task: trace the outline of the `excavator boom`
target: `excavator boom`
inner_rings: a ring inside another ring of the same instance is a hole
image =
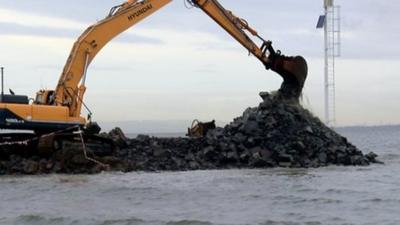
[[[118,35],[158,10],[173,0],[130,0],[120,5],[116,6],[111,9],[109,14],[106,18],[91,26],[81,35],[75,43],[72,49],[60,78],[55,93],[55,102],[57,106],[67,106],[70,110],[70,116],[74,117],[78,117],[81,112],[82,101],[85,90],[86,73],[89,65],[101,49],[110,41]]]
[[[88,67],[94,58],[103,47],[112,39],[121,33],[150,15],[172,1],[173,0],[128,0],[128,1],[111,9],[109,14],[106,18],[91,26],[81,35],[75,43],[72,49],[59,81],[53,97],[55,105],[69,107],[69,113],[71,117],[79,117],[83,103],[83,97],[86,90],[85,84],[87,71]],[[271,69],[283,77],[284,81],[280,91],[290,96],[298,98],[302,90],[307,74],[307,65],[305,61],[302,57],[288,57],[281,55],[273,49],[271,42],[265,40],[244,20],[236,16],[230,11],[226,10],[217,0],[187,0],[191,4],[201,9],[265,65],[267,69]],[[263,42],[260,47],[251,39],[247,33]]]

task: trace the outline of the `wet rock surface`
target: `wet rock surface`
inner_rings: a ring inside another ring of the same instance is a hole
[[[94,160],[87,160],[81,148],[73,148],[60,150],[47,157],[12,155],[0,155],[0,174],[32,174],[55,173],[96,173],[106,170],[111,170],[127,172],[132,171],[187,170],[208,169],[291,167],[298,168],[318,167],[332,165],[357,166],[366,166],[372,163],[379,163],[375,152],[365,155],[345,138],[326,126],[317,118],[293,100],[284,99],[279,94],[271,95],[267,93],[261,93],[263,100],[258,107],[246,109],[242,115],[223,128],[217,128],[208,132],[206,136],[201,138],[159,138],[141,135],[133,139],[127,138],[119,127],[103,135],[113,139],[116,144],[116,150],[113,155],[100,157],[94,156],[88,148],[88,156]],[[7,146],[2,146],[4,152]]]

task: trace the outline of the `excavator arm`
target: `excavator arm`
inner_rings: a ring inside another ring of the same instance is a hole
[[[55,104],[59,106],[68,106],[71,117],[78,117],[81,111],[81,107],[83,103],[82,99],[86,89],[85,84],[87,70],[89,65],[101,49],[116,36],[142,20],[172,1],[173,0],[128,0],[128,1],[111,9],[109,14],[106,18],[91,26],[82,34],[74,44],[55,91]]]
[[[173,0],[128,0],[128,1],[111,9],[109,14],[106,18],[91,26],[81,35],[75,43],[72,49],[59,81],[53,97],[50,96],[51,102],[44,103],[68,107],[70,116],[79,118],[83,101],[83,97],[86,89],[85,85],[87,69],[94,58],[103,47],[116,36],[142,20],[172,1]],[[281,92],[289,96],[299,98],[307,75],[307,63],[301,56],[289,57],[282,55],[274,50],[271,42],[263,39],[254,29],[250,27],[246,21],[236,16],[230,11],[226,10],[217,0],[185,0],[194,6],[200,8],[265,65],[267,69],[270,69],[282,76],[284,81],[281,88]],[[247,33],[263,41],[260,47],[251,39]]]
[[[272,42],[264,39],[257,33],[257,31],[250,27],[247,21],[236,16],[230,11],[225,9],[217,0],[187,0],[191,5],[201,9],[241,44],[252,54],[260,60],[267,68],[279,74],[284,80],[280,89],[281,93],[287,97],[298,99],[301,94],[308,71],[307,64],[304,58],[300,56],[292,57],[288,57],[280,54],[280,51],[275,51],[272,46]],[[251,39],[247,33],[259,39],[262,43],[260,47]]]

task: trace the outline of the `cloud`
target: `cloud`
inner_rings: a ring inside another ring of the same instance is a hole
[[[323,39],[321,30],[315,30],[316,17],[322,12],[322,7],[318,4],[293,2],[293,0],[285,0],[281,2],[272,2],[263,11],[253,5],[257,4],[264,5],[263,1],[253,0],[245,3],[239,2],[221,1],[226,7],[233,10],[239,15],[243,15],[259,32],[262,36],[273,41],[275,48],[281,49],[284,54],[291,55],[301,54],[309,58],[322,58]],[[170,43],[195,46],[199,51],[218,50],[227,51],[231,49],[237,50],[241,47],[222,29],[198,9],[186,10],[181,3],[174,3],[169,7],[160,11],[115,39],[119,42],[132,43],[144,43],[152,45],[158,45]],[[394,45],[389,48],[381,47],[370,43],[381,43],[385,37],[385,42],[394,42],[400,38],[396,32],[388,32],[388,29],[396,30],[397,25],[390,20],[386,23],[380,25],[375,18],[379,17],[378,12],[382,12],[383,8],[378,6],[375,10],[369,9],[370,17],[375,20],[368,19],[362,10],[353,8],[354,4],[343,2],[342,10],[343,18],[343,58],[360,58],[371,59],[377,55],[390,59],[399,57],[400,45]],[[3,31],[1,35],[30,35],[52,37],[58,37],[77,38],[83,30],[92,23],[77,21],[80,16],[55,16],[44,13],[40,15],[34,13],[21,11],[14,9],[0,9],[0,27]],[[101,12],[101,17],[105,15],[109,5],[102,2],[92,10]],[[386,9],[387,13],[380,17],[387,18],[386,14],[393,16],[392,10]],[[67,7],[78,6],[73,1]],[[50,7],[48,12],[53,12],[54,8]],[[189,41],[194,37],[197,43]],[[351,15],[347,10],[354,10]],[[277,18],[275,21],[270,18]]]
[[[39,36],[60,38],[78,38],[81,32],[83,32],[85,28],[91,25],[85,23],[63,18],[45,16],[13,10],[0,8],[0,25],[1,31],[0,35]],[[161,44],[164,42],[160,39],[155,37],[146,36],[148,37],[132,32],[128,34],[124,34],[122,37],[118,37],[117,41],[129,43],[138,43]]]
[[[26,35],[31,36],[31,35],[35,36],[56,37],[72,37],[77,34],[77,30],[65,29],[52,28],[46,27],[39,27],[31,26],[16,24],[17,23],[0,22],[0,25],[1,31],[0,35],[4,36],[5,35],[18,35],[22,36]]]
[[[68,19],[53,17],[43,16],[30,13],[22,12],[14,10],[0,8],[0,22],[11,24],[9,23],[21,25],[27,27],[42,27],[60,29],[82,29],[87,25],[84,23]]]

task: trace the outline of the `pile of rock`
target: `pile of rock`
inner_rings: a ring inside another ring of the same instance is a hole
[[[239,117],[223,128],[217,128],[208,132],[207,136],[200,138],[159,138],[140,135],[134,139],[127,139],[122,131],[117,128],[104,135],[113,139],[118,147],[113,156],[99,157],[92,157],[101,162],[109,165],[108,169],[123,171],[184,170],[207,169],[238,168],[294,167],[317,167],[331,165],[358,165],[363,166],[378,162],[374,153],[364,154],[344,138],[331,129],[327,127],[307,110],[302,107],[295,101],[282,98],[279,94],[271,95],[263,92],[262,96],[263,100],[258,107],[248,109]],[[96,173],[106,169],[101,165],[87,160],[80,149],[73,148],[57,152],[48,158],[11,156],[6,160],[0,161],[0,174],[21,173],[35,174],[40,173]]]
[[[266,93],[262,93],[263,102],[256,108],[250,108],[245,111],[242,116],[237,118],[223,129],[218,129],[212,132],[207,135],[207,142],[218,150],[226,153],[230,156],[239,160],[249,167],[272,167],[276,166],[293,167],[314,167],[325,166],[330,164],[341,165],[368,165],[372,162],[376,162],[376,155],[372,153],[365,155],[343,137],[323,124],[319,119],[314,116],[307,110],[302,107],[295,101],[283,98],[278,94],[273,96]]]
[[[282,98],[277,94],[273,96],[266,93],[262,93],[263,101],[258,107],[248,109],[239,117],[223,128],[218,128],[209,132],[206,137],[196,139],[174,138],[166,139],[143,136],[128,141],[118,153],[118,158],[130,161],[136,161],[136,169],[169,170],[235,168],[292,167],[317,167],[331,165],[360,165],[364,166],[376,162],[377,155],[373,153],[365,155],[343,137],[325,125],[308,111],[302,107],[295,101]]]

